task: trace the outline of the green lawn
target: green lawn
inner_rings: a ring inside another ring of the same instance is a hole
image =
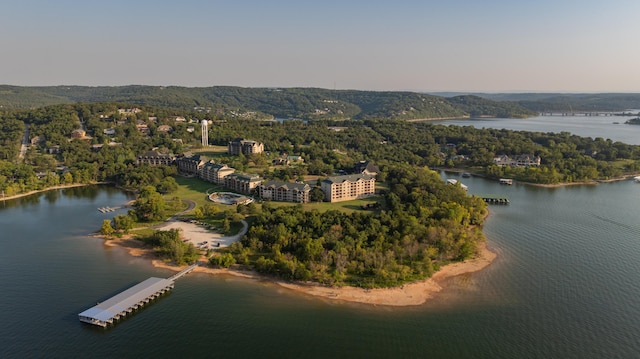
[[[198,149],[191,152],[199,154],[201,155],[214,157],[220,154],[226,154],[228,149],[227,146],[211,145],[210,145],[205,148]]]
[[[198,178],[188,178],[180,176],[176,176],[176,181],[179,185],[178,190],[168,195],[168,197],[178,197],[182,199],[192,200],[192,201],[196,202],[197,206],[201,206],[208,202],[207,191],[212,192],[223,191],[223,187],[209,182],[204,181]]]

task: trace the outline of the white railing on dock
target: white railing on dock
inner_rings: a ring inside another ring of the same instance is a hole
[[[197,264],[194,264],[181,271],[168,278],[170,280],[175,280],[189,273],[194,270],[197,266]]]

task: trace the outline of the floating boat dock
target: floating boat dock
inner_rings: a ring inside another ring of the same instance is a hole
[[[476,195],[481,198],[482,198],[485,203],[492,204],[509,204],[510,202],[509,198],[505,196],[497,195]]]
[[[122,318],[162,295],[173,289],[175,280],[183,276],[192,271],[196,268],[197,264],[191,266],[176,274],[166,279],[162,278],[152,277],[118,294],[103,302],[99,303],[95,306],[78,314],[80,321],[86,323],[104,327]]]
[[[467,189],[468,191],[468,186],[467,186],[464,184],[455,179],[448,179],[446,180],[447,184],[448,184],[456,186],[459,182],[460,183],[460,187],[466,191]]]

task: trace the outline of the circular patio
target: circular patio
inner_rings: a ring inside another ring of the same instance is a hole
[[[254,202],[253,198],[239,194],[235,193],[227,192],[216,192],[209,195],[208,198],[213,202],[218,204],[231,205],[244,205]]]

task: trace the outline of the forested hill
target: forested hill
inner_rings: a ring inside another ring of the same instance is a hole
[[[147,86],[95,87],[77,86],[24,87],[1,85],[0,90],[0,109],[18,109],[35,108],[53,104],[99,102],[118,102],[187,110],[198,108],[208,110],[214,114],[224,114],[232,111],[255,112],[257,117],[295,118],[308,119],[372,119],[377,118],[410,119],[458,118],[472,116],[507,117],[524,117],[536,114],[516,104],[465,96],[451,99],[439,96],[410,92],[386,92],[343,90],[332,90],[313,88],[268,88],[212,87],[202,88]]]
[[[508,102],[524,107],[532,111],[539,112],[618,112],[640,109],[640,93],[477,93],[469,94],[463,93],[444,92],[432,94],[449,98],[465,97],[464,95],[472,95],[501,103]]]

